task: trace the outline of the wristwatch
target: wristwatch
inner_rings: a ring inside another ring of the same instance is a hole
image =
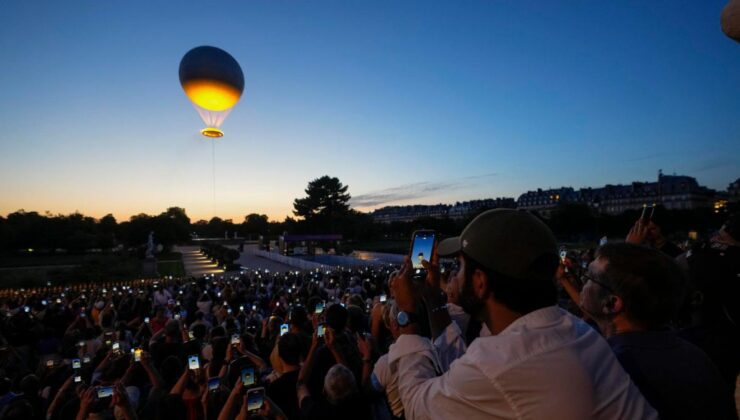
[[[400,328],[401,327],[405,327],[414,322],[418,322],[418,317],[415,313],[411,312],[400,311],[397,316],[396,320]]]

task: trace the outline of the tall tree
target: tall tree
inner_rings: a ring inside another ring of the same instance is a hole
[[[303,198],[298,198],[294,200],[294,215],[309,221],[316,219],[323,219],[328,220],[348,214],[350,209],[348,204],[351,197],[348,192],[348,186],[343,185],[338,178],[326,175],[309,182],[305,192],[307,196]]]
[[[244,221],[242,224],[243,231],[248,234],[263,235],[267,235],[269,228],[269,224],[267,215],[263,215],[252,213],[245,217]]]

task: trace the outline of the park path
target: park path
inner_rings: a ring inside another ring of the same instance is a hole
[[[255,254],[258,249],[257,244],[245,244],[244,249],[240,257],[236,262],[240,264],[246,269],[255,269],[262,270],[267,269],[273,272],[279,272],[292,271],[296,270],[295,268],[261,257]]]
[[[174,251],[182,253],[182,259],[185,270],[187,276],[197,277],[210,274],[222,274],[225,272],[199,252],[201,247],[197,246],[176,246]],[[296,269],[289,266],[272,261],[255,255],[257,248],[257,244],[246,244],[239,258],[236,262],[241,265],[246,269],[257,269],[262,270],[267,269],[273,272],[282,272]],[[238,248],[234,246],[231,248]]]

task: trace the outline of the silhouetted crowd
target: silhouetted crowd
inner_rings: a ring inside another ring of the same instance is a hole
[[[409,258],[403,265],[276,273],[254,267],[233,274],[0,290],[0,419],[352,419],[454,419],[503,418],[532,419],[737,419],[736,388],[740,366],[740,228],[734,215],[714,234],[683,249],[666,240],[654,222],[640,218],[623,241],[611,241],[590,249],[561,248],[548,227],[526,211],[488,210],[473,220],[457,237],[444,239],[423,269],[414,268]]]

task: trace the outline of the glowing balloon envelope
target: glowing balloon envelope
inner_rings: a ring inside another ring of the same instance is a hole
[[[240,100],[244,87],[244,78],[243,73],[237,61],[228,53],[218,48],[209,46],[200,46],[189,51],[181,60],[179,70],[179,76],[180,82],[188,98],[192,101],[207,127],[200,131],[205,137],[222,137],[223,133],[219,128],[233,107]]]
[[[721,24],[723,32],[729,37],[734,40],[740,42],[740,0],[730,0],[723,10],[721,16]]]

